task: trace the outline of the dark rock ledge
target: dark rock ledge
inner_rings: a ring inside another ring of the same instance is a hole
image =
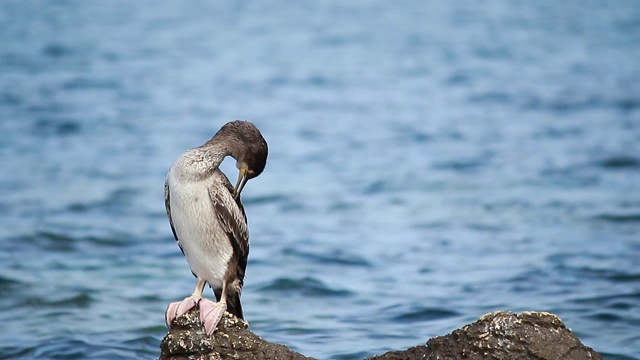
[[[518,360],[522,359],[547,360],[564,360],[603,359],[592,349],[583,345],[556,315],[543,312],[527,312],[516,314],[509,312],[495,312],[483,316],[477,321],[447,335],[429,339],[425,345],[420,345],[401,351],[394,351],[373,357],[372,360],[420,359],[432,360],[457,359],[491,359]],[[161,344],[161,359],[312,359],[291,350],[284,345],[269,343],[247,329],[246,324],[227,312],[212,337],[206,336],[199,322],[197,310],[194,309],[176,320]]]

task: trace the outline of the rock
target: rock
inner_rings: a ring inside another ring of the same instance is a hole
[[[588,360],[602,359],[602,357],[592,349],[583,345],[579,340],[564,324],[556,315],[543,312],[526,312],[519,314],[508,312],[495,312],[483,316],[477,321],[447,335],[432,338],[428,340],[426,346],[416,346],[404,351],[390,352],[371,358],[371,360],[420,359],[430,360],[443,359],[465,359],[469,360],[492,359],[527,360],[531,359],[542,360]]]
[[[371,360],[422,359],[430,360],[451,359],[501,359],[518,360],[522,359],[551,360],[560,360],[603,359],[598,353],[582,344],[556,315],[542,312],[526,312],[519,314],[508,312],[496,312],[483,316],[477,321],[447,335],[428,339],[427,344],[413,347],[403,351],[394,351],[372,357]],[[269,343],[248,330],[245,323],[227,312],[218,326],[213,337],[206,336],[198,318],[198,310],[194,309],[177,319],[161,343],[161,359],[311,359],[291,350],[283,345]]]
[[[160,360],[170,359],[175,360],[181,359],[200,360],[243,359],[256,359],[260,360],[275,359],[311,359],[289,349],[283,345],[270,343],[259,337],[247,329],[247,324],[227,311],[212,336],[207,336],[200,322],[198,309],[194,308],[187,313],[175,319],[169,332],[162,341],[160,346],[161,352]]]

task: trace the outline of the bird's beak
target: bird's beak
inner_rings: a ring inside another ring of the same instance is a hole
[[[232,194],[235,200],[237,200],[246,183],[248,179],[248,167],[244,166],[239,169],[239,173],[237,181]]]

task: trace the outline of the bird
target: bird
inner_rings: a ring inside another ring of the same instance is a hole
[[[164,317],[169,328],[174,320],[198,305],[200,319],[206,334],[211,336],[226,310],[244,321],[240,297],[243,285],[249,249],[249,234],[246,216],[239,196],[247,181],[260,175],[266,166],[268,147],[265,139],[255,125],[246,121],[237,120],[226,123],[207,143],[182,153],[172,164],[166,178],[164,189],[166,211],[173,234],[197,282],[193,293],[182,301],[169,303]],[[234,187],[218,166],[228,155],[235,159],[238,172],[238,178]],[[204,298],[202,294],[206,284],[213,288],[217,302]]]

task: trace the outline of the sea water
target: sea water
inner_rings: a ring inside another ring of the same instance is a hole
[[[603,2],[482,2],[206,1],[4,1],[0,2],[0,300],[0,358],[133,359],[158,357],[166,305],[190,294],[196,282],[172,236],[164,210],[163,183],[168,167],[185,150],[203,144],[228,120],[245,119],[256,123],[269,143],[269,160],[263,175],[249,182],[242,193],[252,238],[242,302],[251,331],[320,359],[355,359],[425,343],[428,338],[449,333],[488,312],[536,310],[556,313],[583,342],[610,359],[640,359],[640,5],[633,1]],[[231,158],[222,165],[233,182],[237,172]]]

